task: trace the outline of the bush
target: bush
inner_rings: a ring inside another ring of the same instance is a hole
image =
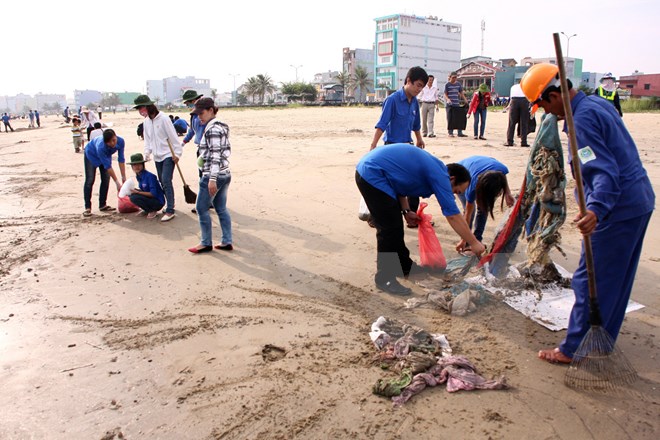
[[[632,98],[620,101],[621,107],[624,114],[627,113],[643,112],[656,111],[660,109],[660,100],[656,97],[651,97],[649,98]]]

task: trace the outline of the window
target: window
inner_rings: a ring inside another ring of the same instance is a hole
[[[380,57],[380,61],[379,64],[390,64],[392,62],[391,57],[392,56],[383,56],[385,57]]]
[[[393,52],[393,43],[392,41],[389,41],[385,42],[380,42],[378,46],[378,55],[380,56],[387,55],[391,55]]]
[[[450,33],[459,33],[461,32],[461,28],[458,26],[447,26],[447,31]]]
[[[644,84],[644,90],[650,90],[650,88],[651,84]]]
[[[386,31],[388,32],[384,32],[379,35],[379,41],[390,40],[392,39],[393,35],[392,31]]]

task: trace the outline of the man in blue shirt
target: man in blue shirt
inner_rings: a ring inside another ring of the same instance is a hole
[[[384,144],[401,143],[407,143],[412,144],[411,131],[415,133],[416,145],[420,148],[424,148],[425,144],[421,135],[421,124],[419,104],[416,97],[422,90],[428,81],[428,75],[422,67],[413,67],[408,71],[403,87],[392,94],[384,102],[380,119],[375,127],[375,133],[370,147],[373,151],[384,132]]]
[[[130,198],[131,202],[142,210],[140,214],[145,215],[150,219],[155,218],[159,210],[161,210],[165,204],[165,196],[161,185],[156,176],[152,173],[146,170],[145,165],[146,161],[141,153],[132,154],[129,163],[136,175],[138,183],[138,188],[133,189]]]
[[[5,132],[9,132],[10,129],[13,133],[14,129],[11,126],[10,122],[10,118],[7,113],[4,113],[2,117],[3,118],[1,118],[5,128]]]
[[[179,117],[180,116],[175,116],[174,119],[173,124],[178,135],[181,136],[187,132],[189,128],[188,123],[184,120]]]
[[[99,210],[103,212],[112,211],[116,208],[107,205],[107,197],[109,185],[109,178],[112,178],[116,185],[118,192],[126,180],[125,167],[124,148],[125,144],[123,138],[117,136],[113,129],[106,129],[102,136],[97,137],[88,143],[84,151],[85,176],[84,191],[84,196],[85,210],[82,214],[86,217],[91,216],[91,196],[97,168],[99,169],[101,178],[101,185],[99,189]],[[121,183],[115,173],[112,167],[112,155],[118,152],[118,161],[122,179]]]
[[[596,288],[604,329],[616,340],[620,330],[631,293],[646,230],[655,206],[655,196],[648,176],[642,164],[635,144],[615,108],[605,100],[596,96],[588,96],[573,89],[569,79],[568,84],[577,137],[579,164],[571,163],[571,167],[581,166],[586,203],[586,212],[577,216],[577,227],[582,234],[591,236],[595,270]],[[576,299],[571,312],[566,337],[558,347],[539,351],[538,357],[550,362],[569,363],[590,327],[589,312],[589,293],[585,257],[582,250],[580,263],[571,280]],[[531,67],[522,78],[521,87],[528,100],[548,112],[563,118],[564,112],[557,66],[543,63]]]
[[[435,195],[448,222],[461,238],[471,245],[472,251],[479,256],[485,251],[484,246],[474,237],[456,205],[454,194],[460,194],[467,188],[470,178],[468,171],[461,165],[451,163],[447,166],[434,156],[420,148],[412,148],[407,144],[394,144],[372,150],[359,161],[356,168],[356,183],[368,207],[377,231],[377,271],[375,275],[376,287],[388,293],[399,295],[409,295],[412,290],[401,285],[395,278],[402,276],[406,277],[420,269],[411,259],[404,241],[403,221],[416,224],[419,218],[415,212],[410,209],[407,196],[428,197]]]

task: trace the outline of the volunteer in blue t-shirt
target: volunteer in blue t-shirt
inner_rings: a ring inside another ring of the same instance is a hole
[[[469,185],[470,177],[467,169],[457,164],[446,165],[430,153],[418,148],[412,148],[407,144],[395,144],[372,150],[359,161],[356,168],[356,183],[366,203],[377,230],[377,271],[375,275],[376,287],[390,294],[407,295],[411,293],[410,289],[402,285],[395,279],[421,270],[410,258],[410,254],[405,244],[403,227],[404,221],[416,224],[419,218],[415,212],[410,210],[407,196],[428,197],[435,195],[448,222],[457,234],[468,243],[475,254],[480,255],[486,250],[472,233],[456,205],[454,195],[464,192]]]
[[[131,202],[142,210],[139,214],[145,215],[150,219],[155,218],[159,210],[161,210],[165,204],[165,199],[164,192],[160,183],[154,174],[146,170],[145,165],[146,161],[141,153],[131,155],[129,163],[136,175],[138,183],[138,187],[133,189],[130,195]]]
[[[99,190],[99,210],[103,212],[112,211],[116,208],[107,205],[107,197],[109,185],[109,178],[112,178],[116,185],[118,192],[126,180],[124,150],[125,144],[123,138],[117,136],[113,129],[106,129],[101,136],[94,139],[89,142],[84,151],[85,178],[84,189],[84,196],[85,210],[82,214],[86,217],[91,216],[91,202],[92,188],[95,180],[96,170],[98,167],[101,178],[101,184]],[[122,181],[119,181],[112,167],[112,154],[118,153],[118,160]]]
[[[472,156],[458,162],[469,171],[471,178],[469,186],[463,194],[458,194],[464,209],[464,215],[467,223],[472,227],[475,216],[475,204],[476,206],[476,220],[474,224],[474,235],[480,242],[483,238],[483,234],[489,213],[493,219],[493,210],[496,198],[502,195],[502,208],[505,201],[508,207],[513,206],[515,200],[511,194],[506,175],[510,172],[505,165],[493,158],[484,156]],[[462,239],[455,248],[459,253],[470,249]]]

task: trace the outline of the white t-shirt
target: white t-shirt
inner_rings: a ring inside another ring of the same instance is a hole
[[[525,96],[520,85],[521,84],[516,84],[511,87],[510,92],[510,98],[525,98]]]
[[[423,89],[417,99],[422,102],[430,102],[435,103],[438,99],[438,90],[434,83],[430,88],[427,84]]]
[[[89,136],[90,141],[100,136],[103,136],[103,129],[95,129],[90,132],[90,138]]]

